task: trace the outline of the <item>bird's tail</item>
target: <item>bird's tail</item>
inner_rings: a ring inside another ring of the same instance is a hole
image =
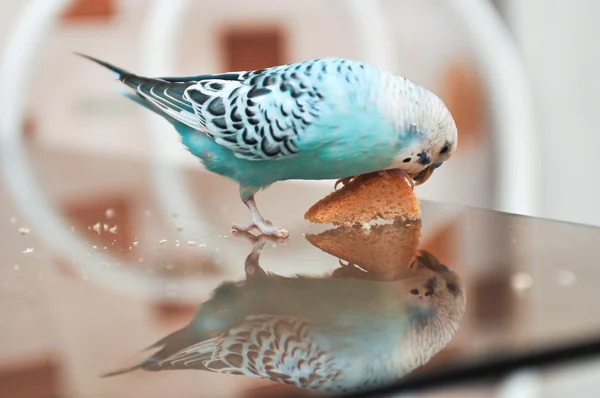
[[[189,151],[196,156],[200,156],[197,149],[202,147],[201,142],[206,146],[214,145],[212,140],[211,140],[205,135],[199,135],[195,134],[195,130],[189,126],[181,122],[161,111],[150,103],[142,96],[136,93],[128,92],[121,88],[117,88],[116,91],[120,94],[129,99],[149,110],[161,116],[174,126],[175,130],[179,133],[182,142]],[[152,346],[145,349],[144,351],[150,349],[154,348],[157,346]]]
[[[100,375],[104,378],[115,376],[131,372],[135,370],[142,369],[149,371],[156,371],[179,368],[169,363],[169,358],[180,351],[197,343],[206,337],[195,333],[192,329],[192,325],[189,325],[168,335],[150,346],[149,346],[140,351],[143,352],[153,349],[159,349],[149,357],[132,366],[120,369]],[[166,363],[162,364],[163,360]]]
[[[123,368],[100,375],[104,378],[115,376],[127,373],[139,369],[143,369],[147,367],[158,360],[160,356],[159,353],[155,353],[155,354],[130,367]],[[158,348],[162,348],[166,345],[172,340],[176,341],[182,338],[179,336],[187,336],[187,327],[176,331],[168,335],[160,340],[149,346],[139,352],[144,352],[149,350]],[[136,96],[132,94],[128,94],[128,95]]]
[[[158,108],[154,106],[141,95],[138,93],[129,92],[124,89],[120,88],[116,88],[115,91],[134,102],[151,111],[163,117],[164,118],[176,127],[179,132],[179,128],[187,128],[187,126],[165,113]]]
[[[147,361],[148,360],[145,360],[133,366],[126,368],[124,368],[114,371],[103,374],[99,377],[106,378],[111,377],[131,372],[132,371],[143,368]]]
[[[144,77],[138,76],[126,70],[107,62],[88,55],[77,52],[74,52],[75,54],[91,61],[106,68],[114,74],[118,80],[134,91],[135,92],[129,92],[118,88],[116,91],[128,98],[148,109],[166,118],[171,122],[175,121],[151,103],[140,93],[139,88],[144,83],[153,80]]]
[[[89,60],[106,68],[112,72],[120,81],[132,89],[136,90],[139,85],[148,79],[138,76],[132,73],[107,62],[101,60],[91,56],[77,52],[75,54]]]
[[[205,127],[200,122],[190,102],[186,99],[185,92],[187,88],[195,84],[199,78],[205,80],[206,76],[174,78],[150,78],[136,75],[109,63],[84,54],[74,53],[108,69],[125,85],[133,91],[117,88],[117,92],[129,99],[167,120],[179,134],[184,145],[192,154],[204,161],[202,153],[210,153],[216,145],[209,135],[197,134],[197,131],[203,131]]]
[[[121,94],[159,115],[162,116],[177,127],[177,124],[184,124],[197,129],[199,126],[192,106],[185,98],[185,89],[195,83],[194,79],[158,78],[150,78],[137,75],[114,65],[91,56],[76,52],[74,53],[106,68],[116,76],[118,80],[134,91],[132,93],[119,90]]]

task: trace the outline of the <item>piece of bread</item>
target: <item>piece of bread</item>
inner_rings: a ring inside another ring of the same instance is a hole
[[[421,218],[421,211],[412,187],[409,182],[401,173],[391,172],[384,172],[380,173],[372,173],[359,176],[340,189],[331,193],[316,203],[305,213],[304,218],[314,223],[340,225],[364,224],[379,218],[385,220],[416,220]]]
[[[334,271],[333,275],[340,277],[354,277],[375,280],[394,280],[409,272],[409,267],[415,259],[421,234],[421,220],[398,222],[391,224],[376,225],[368,229],[356,226],[352,227],[340,227],[328,230],[319,234],[306,234],[306,239],[312,244],[327,253],[349,263]],[[354,266],[358,265],[361,269]]]

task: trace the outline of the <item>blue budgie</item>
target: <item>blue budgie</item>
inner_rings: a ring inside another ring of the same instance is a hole
[[[313,277],[304,276],[284,277],[264,271],[259,264],[260,251],[265,240],[260,236],[253,251],[246,259],[246,280],[224,283],[214,291],[211,298],[201,305],[194,319],[185,327],[168,335],[148,348],[158,350],[135,366],[109,373],[105,377],[117,375],[140,369],[150,371],[195,370],[257,377],[310,390],[337,393],[363,391],[389,384],[427,362],[454,337],[465,309],[466,297],[462,280],[428,252],[420,252],[414,264],[404,277],[393,281],[379,281],[331,276]]]
[[[320,59],[250,71],[182,77],[149,78],[136,75],[108,63],[83,54],[79,54],[111,70],[121,82],[134,91],[124,95],[167,119],[181,135],[182,142],[193,155],[197,156],[209,171],[232,179],[238,183],[241,198],[251,212],[252,223],[248,225],[233,224],[233,229],[240,231],[258,229],[261,234],[282,237],[289,235],[285,229],[274,226],[263,218],[256,205],[255,194],[278,181],[337,179],[343,183],[353,176],[392,169],[401,170],[422,184],[434,170],[453,155],[457,146],[457,127],[447,107],[436,95],[415,83],[365,63],[336,58]]]

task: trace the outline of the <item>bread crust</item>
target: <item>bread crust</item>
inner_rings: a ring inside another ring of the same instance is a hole
[[[358,224],[364,224],[379,219],[390,221],[405,221],[421,219],[420,204],[415,195],[412,186],[403,174],[391,172],[376,172],[356,177],[340,189],[333,192],[313,205],[305,214],[304,218],[312,223],[327,224],[332,224],[336,226],[350,226]]]

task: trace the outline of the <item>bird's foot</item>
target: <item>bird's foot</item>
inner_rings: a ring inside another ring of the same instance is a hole
[[[287,238],[281,238],[265,235],[256,236],[248,232],[242,232],[234,231],[234,236],[242,237],[252,243],[253,249],[251,253],[246,257],[245,268],[246,278],[267,277],[268,275],[261,267],[259,263],[260,256],[265,245],[269,241],[274,242],[277,244],[283,244],[287,243]]]
[[[262,221],[249,224],[238,224],[234,223],[232,227],[234,231],[243,232],[247,233],[255,229],[256,229],[263,235],[264,235],[276,238],[286,238],[289,236],[289,232],[286,229],[274,226],[268,221]]]
[[[243,238],[247,240],[258,250],[262,250],[262,248],[266,242],[271,242],[278,245],[282,245],[288,243],[288,237],[280,237],[269,235],[255,235],[247,231],[237,230],[234,226],[233,231],[234,236]],[[242,225],[242,227],[249,227],[249,225]]]
[[[248,232],[256,229],[263,235],[279,238],[285,238],[289,236],[289,232],[285,229],[279,227],[273,226],[271,222],[263,218],[259,211],[253,196],[243,201],[251,212],[253,223],[249,224],[238,224],[234,223],[232,227],[234,231],[243,232]]]

